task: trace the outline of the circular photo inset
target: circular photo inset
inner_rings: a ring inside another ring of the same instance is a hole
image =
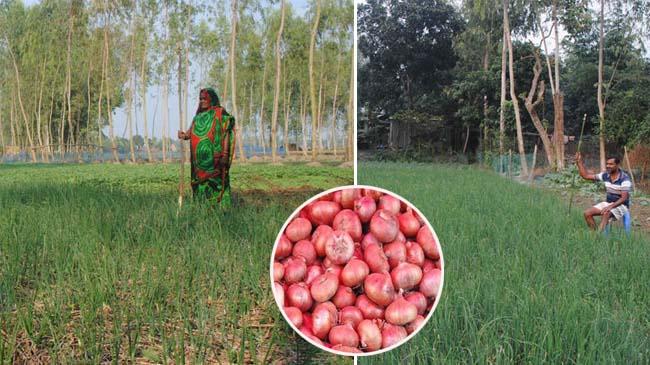
[[[435,231],[417,208],[398,195],[376,187],[355,185],[335,188],[317,195],[301,205],[284,224],[275,242],[270,266],[273,294],[285,320],[307,341],[324,350],[341,355],[373,355],[390,350],[406,342],[422,328],[432,315],[439,301],[444,279],[442,252]]]

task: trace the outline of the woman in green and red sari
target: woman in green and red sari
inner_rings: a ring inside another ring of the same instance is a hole
[[[231,206],[231,196],[229,176],[229,171],[232,161],[234,149],[234,130],[235,120],[221,105],[217,94],[212,87],[200,90],[199,106],[188,131],[178,131],[178,139],[190,140],[191,150],[191,184],[194,197],[202,197],[214,204],[225,208]]]

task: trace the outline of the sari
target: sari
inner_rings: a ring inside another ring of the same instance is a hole
[[[191,168],[191,184],[194,197],[207,199],[211,204],[226,208],[230,207],[232,203],[229,172],[234,150],[234,133],[235,119],[225,109],[220,106],[218,97],[212,88],[201,90],[210,93],[211,105],[207,110],[199,111],[194,116],[190,130]]]

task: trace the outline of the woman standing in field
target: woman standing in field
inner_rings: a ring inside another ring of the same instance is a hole
[[[200,90],[199,106],[188,131],[178,131],[178,138],[184,140],[190,140],[191,152],[191,184],[194,197],[204,197],[213,204],[228,208],[231,204],[231,196],[229,176],[229,169],[231,165],[234,148],[234,130],[235,120],[221,105],[217,94],[213,88],[208,88]]]

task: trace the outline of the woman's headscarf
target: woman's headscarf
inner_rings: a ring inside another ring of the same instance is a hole
[[[219,107],[220,105],[220,101],[218,96],[216,92],[213,88],[209,87],[208,88],[204,88],[200,90],[200,94],[208,94],[206,95],[210,97],[211,107]],[[200,102],[196,112],[197,115],[200,111]]]

